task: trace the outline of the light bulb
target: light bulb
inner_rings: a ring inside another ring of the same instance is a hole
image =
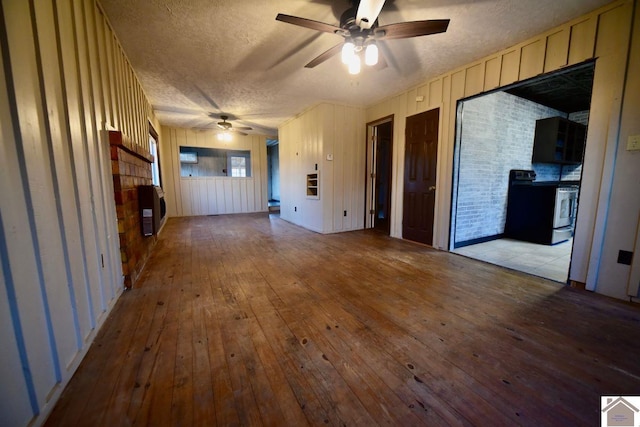
[[[361,69],[361,63],[360,59],[358,55],[353,55],[350,62],[349,63],[349,73],[353,75],[359,74]]]
[[[354,55],[354,51],[355,47],[354,43],[349,39],[347,39],[344,44],[342,48],[341,57],[343,63],[348,65],[351,61],[351,59]]]
[[[374,42],[372,42],[367,45],[365,53],[365,61],[366,65],[371,66],[376,65],[378,62],[378,53],[379,55],[377,44]]]

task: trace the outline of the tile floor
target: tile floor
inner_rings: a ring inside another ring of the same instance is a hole
[[[458,248],[452,252],[472,258],[557,281],[565,283],[568,278],[568,273],[572,248],[572,239],[552,246],[538,244],[509,239],[505,238]]]

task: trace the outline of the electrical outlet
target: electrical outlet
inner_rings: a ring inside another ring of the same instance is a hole
[[[343,215],[345,217],[347,216],[347,212],[345,209]]]
[[[297,212],[297,207],[294,207],[294,212]]]
[[[627,145],[626,149],[629,151],[640,150],[640,135],[633,135],[628,137]]]

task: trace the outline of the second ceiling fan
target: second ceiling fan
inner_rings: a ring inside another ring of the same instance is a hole
[[[378,17],[386,0],[353,0],[353,6],[342,14],[339,27],[334,25],[299,17],[278,13],[276,20],[323,32],[336,34],[344,38],[344,42],[337,45],[326,51],[305,65],[306,68],[312,68],[322,63],[341,51],[342,62],[348,65],[350,74],[359,74],[361,67],[360,53],[364,51],[366,64],[371,66],[386,67],[386,61],[379,53],[377,42],[387,40],[409,38],[446,32],[450,19],[413,21],[403,22],[379,26]]]

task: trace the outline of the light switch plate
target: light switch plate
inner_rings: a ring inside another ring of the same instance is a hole
[[[640,150],[640,135],[632,135],[628,137],[627,145],[626,149],[629,151]]]
[[[333,159],[333,154],[327,154],[326,157],[327,161],[332,161]]]

